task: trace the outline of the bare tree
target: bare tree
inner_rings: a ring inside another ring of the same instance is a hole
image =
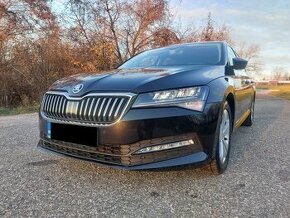
[[[29,91],[31,92],[35,86],[34,82],[29,70],[30,62],[25,62],[25,56],[19,57],[20,52],[19,45],[26,44],[26,54],[31,52],[31,42],[37,37],[51,37],[57,33],[57,25],[54,17],[46,2],[42,0],[0,0],[0,79],[0,87],[3,87],[0,91],[1,96],[0,100],[0,104],[7,105],[5,106],[26,102],[27,96],[24,98],[24,93]]]
[[[181,42],[181,41],[178,37],[176,33],[172,30],[164,27],[157,30],[153,33],[153,47],[166,46],[173,44],[175,44]]]
[[[152,47],[153,44],[156,45],[158,41],[157,39],[158,31],[160,35],[163,29],[167,29],[165,23],[168,13],[167,2],[164,0],[132,0],[128,1],[114,0],[101,0],[97,1],[89,0],[78,1],[74,0],[69,1],[70,16],[73,23],[72,32],[72,39],[83,39],[90,47],[94,46],[97,42],[103,42],[113,46],[113,51],[118,63],[120,63],[139,52],[145,49]]]
[[[237,51],[238,55],[248,61],[247,70],[251,75],[253,77],[262,76],[262,74],[263,64],[257,60],[259,54],[260,48],[261,47],[255,44],[248,44],[245,42],[239,42],[241,43],[236,43]]]
[[[274,68],[273,69],[272,71],[273,79],[277,80],[281,80],[285,79],[284,77],[287,72],[285,68],[281,66],[278,66]]]
[[[290,81],[290,73],[287,71],[286,70],[283,76],[284,79],[288,81],[289,79]]]
[[[224,24],[220,26],[216,24],[212,17],[211,13],[209,13],[207,18],[206,20],[206,24],[202,28],[201,32],[199,36],[199,41],[226,41],[230,43],[232,41],[230,33],[230,28],[226,25]]]
[[[42,94],[52,82],[61,77],[76,73],[107,70],[135,55],[147,49],[183,42],[210,41],[225,41],[233,43],[230,26],[217,24],[210,13],[201,27],[197,28],[193,25],[177,24],[173,22],[174,18],[169,9],[167,0],[66,0],[63,13],[54,14],[48,2],[53,2],[57,0],[0,0],[0,106],[14,106],[30,104],[38,102]],[[258,46],[240,44],[239,54],[250,61],[248,69],[253,72],[259,70],[261,66],[257,63],[256,58],[259,50]]]

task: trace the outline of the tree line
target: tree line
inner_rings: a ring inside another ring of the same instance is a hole
[[[254,61],[260,48],[256,45],[236,42],[231,37],[231,28],[225,24],[219,24],[212,18],[211,14],[206,15],[202,26],[196,27],[177,22],[170,9],[170,2],[165,0],[67,0],[63,5],[63,9],[55,9],[54,4],[58,1],[50,0],[0,0],[0,107],[13,107],[37,104],[45,91],[54,81],[62,77],[78,73],[91,72],[100,72],[113,68],[133,56],[144,50],[177,43],[201,41],[213,41],[224,40],[236,45],[241,56],[250,60],[249,70],[253,72],[261,70],[261,65]]]

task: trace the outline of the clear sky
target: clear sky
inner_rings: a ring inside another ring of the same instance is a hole
[[[280,66],[285,67],[290,73],[290,0],[174,0],[170,2],[173,13],[178,16],[180,21],[187,23],[192,23],[196,25],[201,20],[207,17],[208,12],[211,12],[213,17],[218,23],[222,24],[224,23],[231,27],[233,37],[235,41],[245,41],[245,42],[258,44],[261,48],[259,61],[264,64],[264,73],[270,73],[275,66]]]

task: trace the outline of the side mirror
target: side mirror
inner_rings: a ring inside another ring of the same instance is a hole
[[[244,69],[246,68],[248,61],[244,59],[236,57],[237,58],[233,58],[233,69],[239,70]]]

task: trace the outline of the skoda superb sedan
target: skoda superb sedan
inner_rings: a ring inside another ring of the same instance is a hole
[[[197,43],[180,44],[146,51],[135,56],[123,64],[119,68],[105,73],[81,74],[62,79],[54,83],[44,95],[40,111],[40,140],[38,146],[47,150],[78,158],[126,169],[147,169],[192,164],[208,164],[215,174],[224,173],[228,163],[231,145],[231,136],[233,131],[242,125],[251,126],[253,122],[255,95],[255,84],[248,76],[245,70],[247,61],[240,58],[230,46],[223,42]]]

